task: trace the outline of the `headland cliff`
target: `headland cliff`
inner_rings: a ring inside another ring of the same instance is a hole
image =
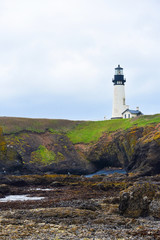
[[[141,116],[137,118],[100,121],[75,121],[63,120],[41,119],[2,117],[0,119],[0,172],[7,174],[24,174],[57,173],[86,174],[95,172],[106,167],[112,167],[123,168],[127,171],[142,175],[152,175],[160,173],[160,114],[155,115]]]

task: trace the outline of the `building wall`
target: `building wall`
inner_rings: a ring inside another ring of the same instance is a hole
[[[124,112],[127,108],[128,110],[129,106],[125,104],[125,86],[123,85],[114,85],[114,92],[113,103],[112,114],[112,118],[122,118],[122,112]]]
[[[137,114],[132,114],[128,111],[126,111],[123,115],[124,120],[126,118],[133,118],[137,116]]]

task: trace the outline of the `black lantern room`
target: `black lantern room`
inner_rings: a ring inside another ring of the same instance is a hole
[[[117,68],[115,68],[115,72],[114,79],[111,81],[115,84],[113,85],[125,85],[123,84],[127,81],[124,79],[123,70],[124,69],[120,67],[120,66],[119,64]]]

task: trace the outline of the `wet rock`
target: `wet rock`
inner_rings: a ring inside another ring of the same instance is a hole
[[[150,203],[149,208],[149,214],[154,217],[160,219],[160,200],[154,200]]]
[[[99,204],[92,201],[86,201],[88,202],[84,202],[80,203],[78,208],[80,209],[84,209],[88,210],[95,211],[102,208],[101,207]]]
[[[120,196],[120,200],[119,209],[121,214],[125,216],[132,217],[147,216],[149,213],[149,205],[153,199],[156,190],[154,185],[147,183],[143,184],[136,184],[125,191],[122,192]]]
[[[10,185],[18,187],[28,186],[27,182],[26,181],[17,179],[13,179],[10,183]]]
[[[61,182],[55,181],[51,183],[50,186],[55,187],[61,187],[65,186],[65,184]]]
[[[104,191],[106,191],[111,187],[109,186],[105,186],[104,184],[100,183],[96,185],[95,184],[94,188],[97,189]]]
[[[103,203],[112,204],[119,204],[120,198],[118,197],[109,197],[105,199],[104,199]]]
[[[152,201],[149,205],[149,215],[155,218],[160,219],[160,192],[157,192],[155,195],[154,199]]]
[[[125,215],[120,215],[118,209],[119,192],[121,191],[117,186],[117,178],[109,176],[105,178],[105,185],[108,177],[108,184],[113,187],[106,191],[92,188],[91,186],[102,182],[102,177],[84,178],[68,175],[64,176],[60,175],[47,176],[30,176],[7,176],[8,180],[17,179],[22,179],[30,182],[31,186],[27,187],[19,187],[11,186],[12,194],[25,194],[35,196],[46,196],[44,200],[37,201],[13,202],[0,203],[1,210],[0,223],[0,239],[4,240],[27,239],[37,240],[38,239],[69,239],[78,240],[82,239],[91,240],[97,239],[101,240],[106,239],[111,240],[120,239],[130,240],[128,239],[143,240],[160,240],[160,220],[151,216],[136,218],[129,218]],[[128,177],[126,180],[131,188],[127,188],[123,178],[118,184],[126,189],[121,194],[124,202],[123,211],[128,211],[125,207],[126,200],[128,200],[128,208],[135,207],[140,201],[144,203],[149,202],[149,215],[154,208],[154,213],[158,212],[156,206],[160,198],[160,194],[157,189],[160,185],[160,176],[144,177],[132,178]],[[64,183],[67,185],[62,188],[51,188],[50,184],[54,182]],[[132,197],[138,201],[131,204]],[[43,183],[37,188],[34,183]],[[40,191],[49,187],[51,191]],[[78,183],[74,188],[71,183]],[[44,183],[49,184],[44,186]]]
[[[0,194],[4,195],[10,192],[10,190],[9,186],[5,184],[1,184],[0,187]]]

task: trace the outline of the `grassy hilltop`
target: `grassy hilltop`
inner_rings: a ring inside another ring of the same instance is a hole
[[[82,143],[96,142],[101,136],[103,132],[113,132],[121,129],[124,130],[128,129],[134,126],[141,127],[145,127],[146,125],[159,123],[160,121],[160,114],[156,114],[158,115],[141,116],[137,118],[129,119],[120,119],[101,121],[94,121],[96,122],[90,121],[84,122],[80,124],[79,124],[72,130],[67,133],[68,137],[70,138],[73,143],[84,142]]]
[[[25,131],[29,131],[39,133],[43,133],[48,130],[49,132],[59,134],[66,134],[73,143],[77,143],[81,142],[85,143],[96,142],[101,136],[105,132],[112,132],[116,131],[120,129],[125,130],[130,128],[134,126],[141,127],[145,127],[146,125],[155,124],[160,122],[160,113],[155,115],[146,115],[131,119],[121,119],[101,121],[77,121],[63,120],[41,119],[22,118],[8,117],[0,117],[0,125],[2,128],[4,134],[13,134]]]

